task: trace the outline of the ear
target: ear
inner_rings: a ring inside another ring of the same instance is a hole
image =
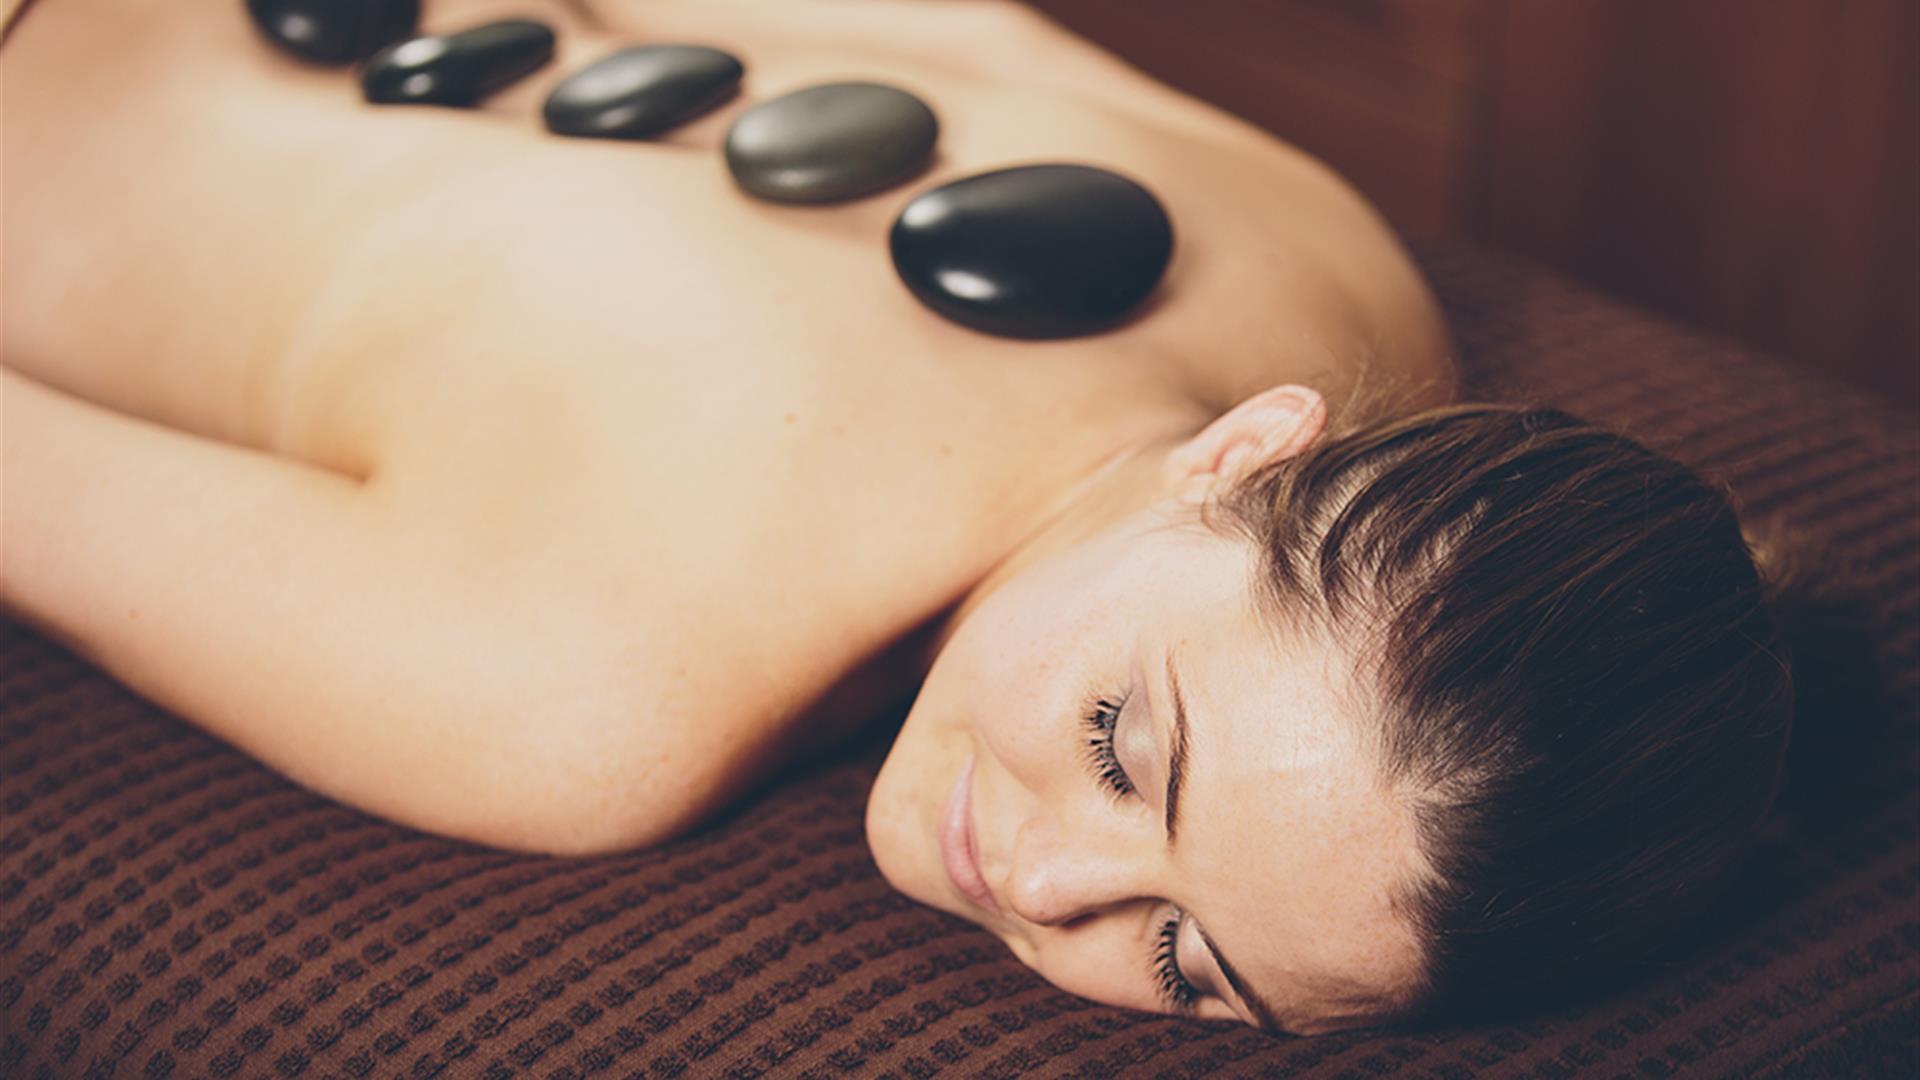
[[[1288,383],[1253,395],[1210,423],[1207,427],[1168,453],[1163,468],[1163,483],[1181,498],[1198,501],[1217,486],[1235,484],[1262,465],[1296,455],[1315,442],[1324,429],[1328,412],[1322,395],[1308,387]]]

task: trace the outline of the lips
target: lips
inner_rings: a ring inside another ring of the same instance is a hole
[[[996,914],[1000,911],[979,867],[977,845],[974,833],[971,799],[973,774],[976,757],[970,756],[947,799],[942,819],[940,837],[943,861],[950,879],[958,891],[983,909]]]

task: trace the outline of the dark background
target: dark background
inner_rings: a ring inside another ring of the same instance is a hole
[[[1913,0],[1028,0],[1033,5],[1163,80],[1261,124],[1342,172],[1407,236],[1463,239],[1537,259],[1589,285],[1920,409],[1920,2]]]

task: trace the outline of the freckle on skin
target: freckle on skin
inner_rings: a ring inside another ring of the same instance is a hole
[[[784,414],[784,421],[788,424],[793,424],[796,420],[796,414],[789,412]]]

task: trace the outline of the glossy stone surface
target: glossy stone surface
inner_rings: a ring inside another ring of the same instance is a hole
[[[736,94],[745,69],[737,58],[718,49],[688,45],[656,45],[625,48],[573,74],[556,87],[543,107],[546,126],[557,134],[586,137],[639,139],[662,133],[719,105]]]
[[[987,333],[1018,338],[1052,338],[1089,334],[1119,323],[1153,291],[1172,257],[1173,227],[1161,203],[1140,184],[1106,170],[1079,165],[1046,164],[1008,168],[960,179],[923,193],[904,208],[891,230],[890,245],[896,271],[917,298],[948,319]]]
[[[312,63],[339,66],[359,61],[388,45],[414,35],[420,9],[419,0],[248,0],[247,8],[257,28],[270,42],[296,57]]]
[[[468,107],[545,65],[553,55],[556,37],[550,27],[537,21],[513,19],[495,22],[452,34],[417,37],[388,47],[369,58],[362,72],[362,88],[367,101],[378,104],[426,104]]]
[[[919,173],[929,161],[940,129],[934,112],[918,97],[892,86],[866,82],[843,82],[810,87],[770,100],[741,114],[730,129],[725,146],[725,159],[738,184],[751,195],[778,202],[818,203],[848,200],[889,188]]]

